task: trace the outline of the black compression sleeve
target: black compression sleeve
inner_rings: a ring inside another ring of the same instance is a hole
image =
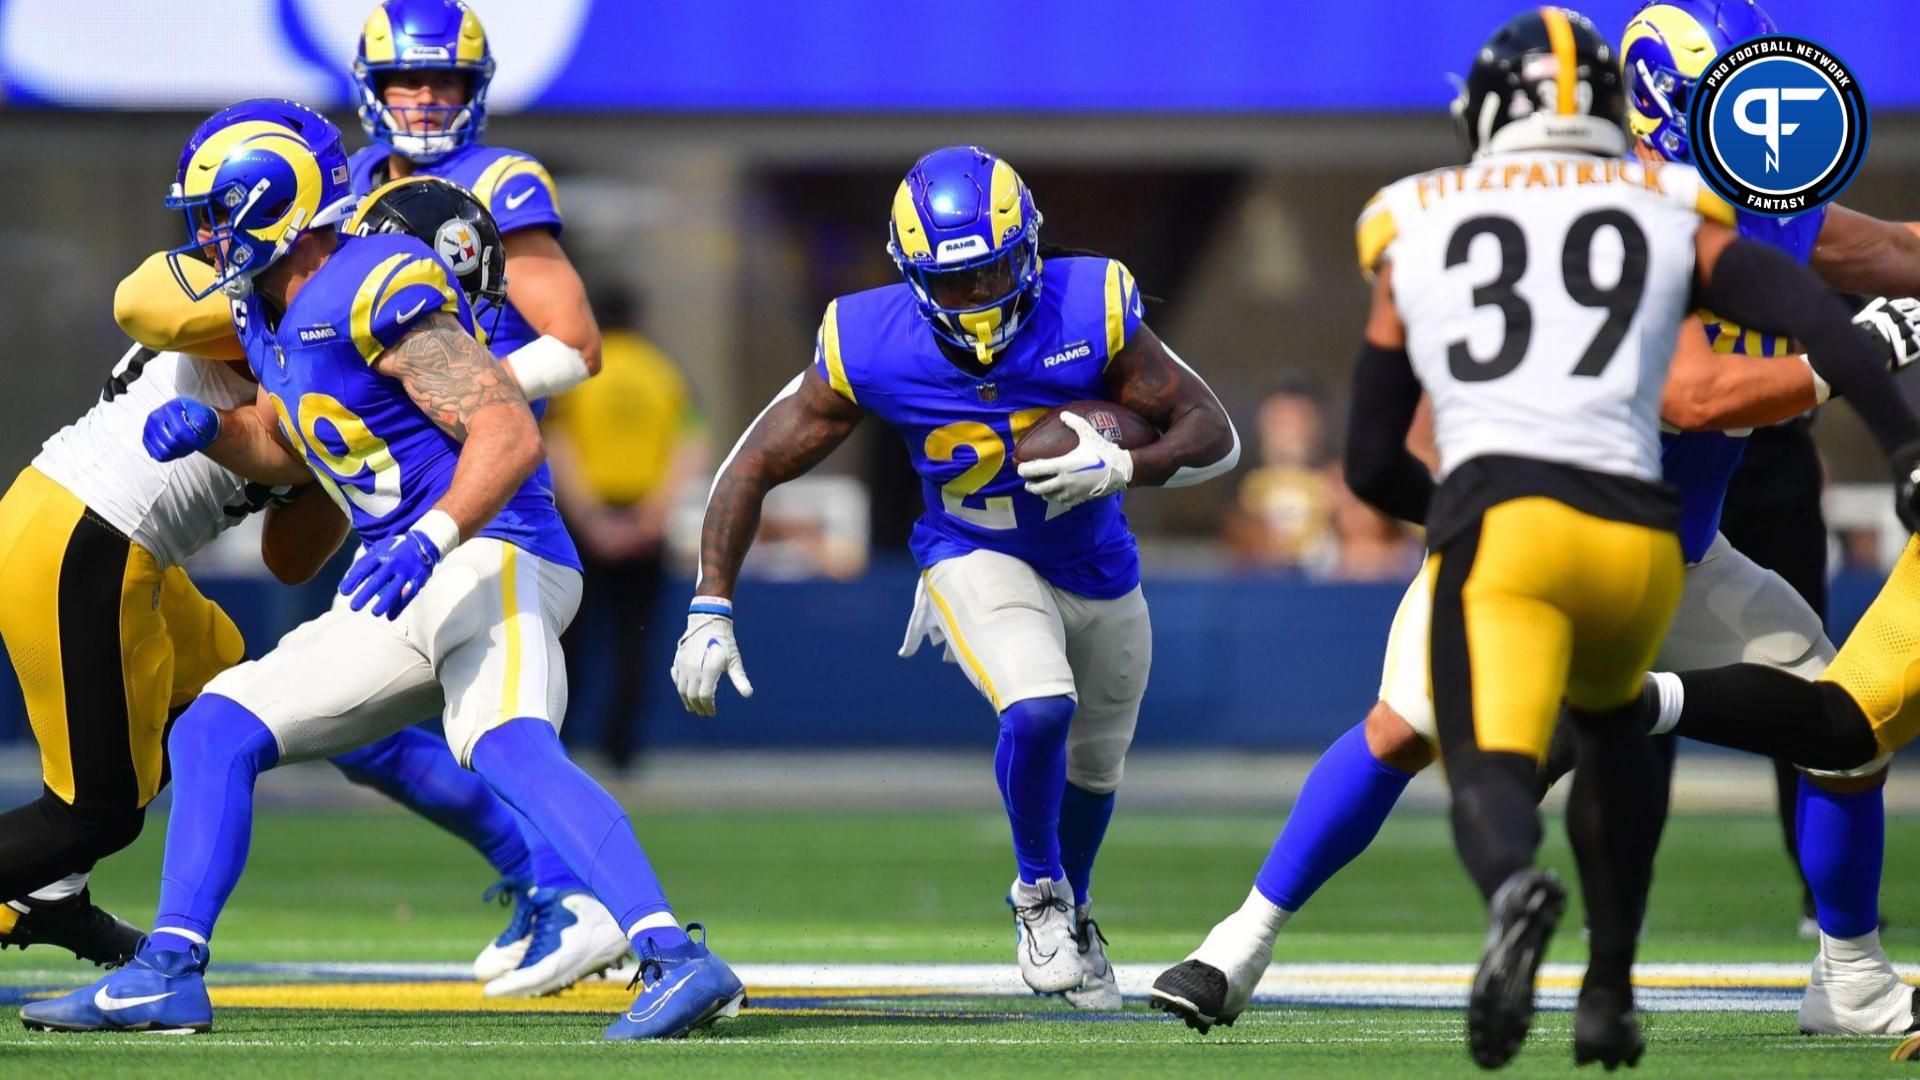
[[[1405,448],[1405,438],[1416,411],[1422,390],[1405,349],[1385,350],[1368,343],[1363,346],[1355,367],[1345,453],[1346,480],[1351,490],[1363,500],[1398,519],[1424,524],[1435,486],[1430,472]]]
[[[1806,267],[1772,246],[1741,238],[1725,248],[1704,291],[1706,306],[1716,315],[1747,328],[1794,337],[1806,347],[1810,364],[1838,396],[1845,396],[1887,452],[1920,438],[1920,425],[1891,378],[1883,350],[1867,332],[1852,324],[1849,308]]]

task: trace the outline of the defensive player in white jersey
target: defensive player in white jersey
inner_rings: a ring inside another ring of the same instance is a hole
[[[1685,588],[1656,667],[1682,671],[1747,662],[1814,679],[1835,656],[1818,615],[1783,578],[1757,564],[1717,534],[1719,508],[1749,429],[1799,416],[1826,401],[1831,389],[1794,342],[1702,311],[1684,322],[1663,399],[1663,473],[1681,496]],[[1395,616],[1384,659],[1379,699],[1363,721],[1339,738],[1316,762],[1242,906],[1215,927],[1182,968],[1166,973],[1167,993],[1192,1000],[1194,1025],[1229,1024],[1246,1006],[1284,925],[1331,877],[1369,845],[1413,775],[1435,762],[1437,741],[1426,656],[1431,584],[1423,573],[1412,583]],[[1809,773],[1801,788],[1801,822],[1799,849],[1821,916],[1822,949],[1799,1014],[1800,1029],[1811,1034],[1894,1034],[1914,1027],[1914,990],[1899,978],[1878,942],[1873,900],[1879,876],[1842,836],[1880,832],[1823,810],[1875,800],[1884,769],[1874,762],[1863,769]],[[1715,52],[1773,25],[1749,0],[1648,3],[1629,26],[1623,63],[1638,157],[1686,161],[1689,147],[1669,99],[1685,96]],[[1760,218],[1715,205],[1708,195],[1705,212],[1804,261],[1834,287],[1904,293],[1920,289],[1920,264],[1911,227],[1835,207],[1791,219]],[[1890,370],[1904,370],[1920,357],[1920,303],[1875,297],[1854,318],[1882,338]],[[1363,271],[1372,272],[1393,237],[1398,217],[1419,212],[1417,192],[1402,192],[1415,206],[1385,196],[1370,202],[1358,225],[1358,250]],[[1571,766],[1571,743],[1561,737],[1542,777],[1542,791]],[[1348,483],[1361,492],[1392,480],[1390,459],[1385,473],[1349,472]],[[1851,929],[1830,916],[1842,910]]]
[[[1632,1063],[1641,1051],[1627,980],[1664,804],[1664,763],[1638,729],[1618,722],[1674,611],[1680,576],[1676,502],[1660,482],[1657,411],[1679,323],[1697,286],[1713,310],[1759,330],[1792,332],[1837,387],[1881,390],[1890,384],[1879,348],[1847,324],[1846,312],[1793,260],[1698,218],[1714,207],[1688,168],[1628,162],[1620,79],[1611,48],[1582,18],[1548,7],[1516,17],[1482,49],[1460,101],[1460,121],[1476,165],[1414,176],[1386,189],[1375,206],[1392,206],[1357,382],[1348,471],[1374,479],[1362,492],[1387,510],[1431,525],[1432,688],[1442,750],[1450,766],[1457,846],[1492,909],[1492,927],[1470,1002],[1468,1033],[1476,1061],[1496,1067],[1516,1052],[1530,1021],[1533,972],[1565,900],[1558,883],[1530,865],[1539,838],[1534,779],[1563,697],[1572,708],[1581,763],[1569,817],[1589,912],[1593,953],[1576,1023],[1576,1059]],[[1401,443],[1423,384],[1434,401],[1444,480],[1439,490]],[[1222,972],[1196,959],[1162,976],[1155,997],[1192,1017],[1195,997],[1218,1001]],[[1906,447],[1918,427],[1903,406],[1877,401],[1862,410],[1887,446]]]
[[[41,752],[44,792],[34,801],[0,817],[0,945],[53,944],[99,963],[118,964],[131,957],[141,932],[92,906],[86,884],[93,864],[130,844],[142,829],[146,806],[166,780],[162,738],[170,713],[191,701],[208,679],[242,659],[242,636],[225,612],[199,592],[179,563],[228,527],[264,508],[262,555],[270,571],[288,584],[310,579],[345,536],[346,520],[318,490],[250,483],[203,457],[166,464],[152,460],[141,448],[141,429],[153,407],[182,394],[226,406],[254,400],[254,381],[229,364],[135,346],[115,365],[96,405],[52,436],[0,502],[0,626]],[[278,478],[284,484],[308,484],[296,467]]]

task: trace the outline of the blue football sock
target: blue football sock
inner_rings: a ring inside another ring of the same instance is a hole
[[[1074,889],[1077,904],[1086,905],[1091,899],[1091,877],[1095,860],[1112,816],[1116,800],[1116,792],[1096,794],[1069,782],[1065,787],[1061,804],[1058,830],[1060,858],[1064,873]]]
[[[1261,894],[1284,911],[1297,911],[1328,879],[1365,850],[1380,829],[1413,775],[1379,761],[1367,747],[1364,722],[1347,731],[1315,762],[1281,832],[1254,882]]]
[[[205,944],[245,865],[250,841],[255,781],[260,773],[275,766],[280,755],[273,735],[254,714],[227,697],[210,694],[201,696],[174,724],[168,739],[173,793],[155,928],[188,931],[184,934],[155,934],[154,947],[164,950],[182,950],[195,934]]]
[[[1822,789],[1804,775],[1799,780],[1796,821],[1797,847],[1802,871],[1813,894],[1820,930],[1831,938],[1855,938],[1878,929],[1879,920],[1878,899],[1883,868],[1885,832],[1883,787],[1843,795]]]
[[[471,757],[473,769],[542,834],[577,876],[610,911],[636,945],[647,938],[663,949],[688,940],[673,918],[662,889],[620,806],[596,783],[568,759],[552,726],[539,718],[518,718],[486,732],[476,742]]]
[[[586,889],[588,885],[575,875],[562,856],[527,818],[508,807],[515,819],[529,855],[531,882],[542,889],[565,892]]]
[[[460,766],[443,739],[419,728],[409,727],[367,746],[330,759],[353,782],[373,788],[470,844],[490,863],[501,878],[518,881],[533,881],[536,867],[523,836],[518,816],[480,777]]]
[[[1066,771],[1066,742],[1075,705],[1071,698],[1058,696],[1018,701],[1000,713],[1001,725],[995,758],[995,771],[1010,824],[1020,880],[1030,884],[1043,878],[1064,880],[1059,830]]]

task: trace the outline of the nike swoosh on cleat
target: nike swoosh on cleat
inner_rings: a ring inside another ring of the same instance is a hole
[[[504,202],[506,208],[510,210],[516,209],[530,198],[537,189],[537,185],[528,188],[516,194],[505,197]]]
[[[403,322],[409,319],[419,312],[427,303],[427,299],[423,299],[406,311],[400,313],[397,317],[396,321]]]
[[[696,975],[698,971],[689,971],[661,995],[645,1012],[638,1014],[630,1011],[624,1015],[627,1020],[633,1022],[644,1022],[654,1016]]]
[[[153,1003],[174,996],[175,991],[151,995],[117,998],[112,995],[107,987],[103,986],[94,995],[93,1004],[105,1013]]]

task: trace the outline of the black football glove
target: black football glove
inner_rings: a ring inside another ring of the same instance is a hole
[[[1911,532],[1920,532],[1920,441],[1905,444],[1894,451],[1890,459],[1893,468],[1896,500],[1896,512],[1904,527]]]
[[[1920,359],[1920,299],[1905,297],[1896,298],[1874,297],[1855,314],[1852,321],[1875,335],[1884,345],[1887,353],[1889,370],[1897,373]]]

